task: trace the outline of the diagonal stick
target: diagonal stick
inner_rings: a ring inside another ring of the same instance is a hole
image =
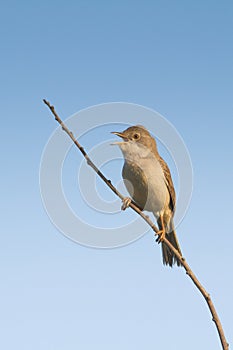
[[[203,296],[208,306],[212,316],[212,319],[216,326],[223,350],[229,350],[229,345],[225,337],[223,329],[219,318],[209,293],[205,289],[199,281],[184,258],[173,246],[165,237],[163,241],[173,252],[176,256],[185,270],[187,275],[189,276],[200,292]],[[43,99],[43,101],[48,107],[54,116],[56,121],[60,124],[62,128],[68,135],[72,140],[77,147],[85,158],[88,164],[115,194],[123,201],[124,197],[112,184],[111,181],[107,179],[104,175],[95,165],[89,157],[85,150],[79,143],[71,132],[60,118],[56,112],[54,106],[50,105],[50,104],[47,100]],[[129,206],[145,220],[155,233],[157,236],[159,231],[155,224],[150,220],[148,216],[144,214],[140,208],[132,201]]]

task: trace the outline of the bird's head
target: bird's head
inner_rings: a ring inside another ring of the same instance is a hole
[[[111,132],[119,137],[123,140],[113,143],[119,146],[125,158],[143,158],[153,156],[157,153],[157,148],[155,139],[153,138],[145,127],[138,125],[132,126],[121,132]]]

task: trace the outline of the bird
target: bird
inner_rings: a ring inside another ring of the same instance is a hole
[[[129,205],[132,199],[141,210],[152,212],[156,219],[159,228],[157,241],[162,244],[162,254],[163,264],[171,267],[174,265],[180,266],[181,264],[179,260],[174,253],[163,241],[165,237],[181,255],[181,251],[176,234],[174,224],[174,217],[176,205],[176,196],[170,170],[167,164],[159,154],[156,141],[145,127],[141,125],[129,126],[126,130],[119,132],[111,132],[115,135],[121,138],[121,141],[113,143],[119,146],[124,158],[124,163],[122,171],[123,181],[130,196],[123,199],[122,209],[125,210]]]

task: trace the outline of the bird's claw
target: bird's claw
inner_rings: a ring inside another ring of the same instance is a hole
[[[131,202],[131,198],[127,197],[125,197],[124,199],[123,197],[122,203],[121,210],[126,210],[129,206]]]
[[[163,241],[165,237],[165,233],[166,235],[165,230],[161,230],[159,231],[155,234],[159,236],[156,238],[156,241],[159,245],[159,243],[163,242]]]

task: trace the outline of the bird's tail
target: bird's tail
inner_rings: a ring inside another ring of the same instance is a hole
[[[176,265],[178,266],[182,265],[173,252],[170,248],[166,246],[166,244],[162,242],[162,253],[163,261],[164,265],[169,265],[171,268],[174,264],[178,264]],[[174,247],[174,248],[178,250],[178,252],[182,255],[181,251],[176,234],[174,227],[173,220],[171,220],[169,230],[167,230],[165,237]]]

